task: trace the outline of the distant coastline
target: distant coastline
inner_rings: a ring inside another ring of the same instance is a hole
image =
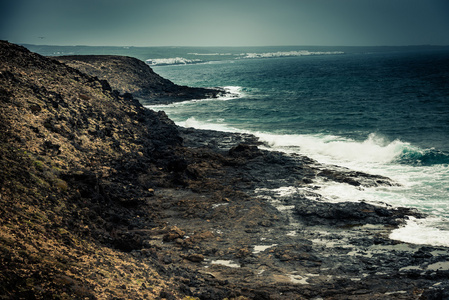
[[[265,53],[290,52],[299,52],[306,51],[310,53],[328,53],[333,52],[356,53],[362,53],[392,51],[414,51],[426,49],[433,50],[449,50],[449,46],[428,45],[406,46],[271,46],[249,47],[187,47],[183,46],[175,47],[152,47],[112,46],[63,46],[41,45],[23,44],[23,46],[34,52],[47,56],[80,55],[114,55],[131,56],[139,59],[145,61],[149,59],[154,60],[159,60],[181,58],[180,63],[183,64],[182,59],[186,62],[194,62],[199,58],[202,62],[227,60],[245,56],[249,53],[259,57]],[[167,53],[172,53],[168,58]],[[189,52],[189,55],[184,55]]]
[[[141,100],[142,104],[164,104],[195,99],[201,99],[216,98],[226,93],[223,89],[217,88],[199,88],[183,86],[178,85],[158,75],[146,64],[138,59],[126,56],[100,55],[76,55],[74,56],[59,56],[53,57],[57,60],[90,75],[95,76],[103,80],[107,80],[111,84],[112,88],[122,93],[128,93]]]

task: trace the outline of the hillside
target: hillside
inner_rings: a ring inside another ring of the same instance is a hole
[[[154,186],[152,181],[165,181],[156,170],[166,167],[167,160],[174,156],[173,148],[180,144],[181,140],[174,125],[164,114],[147,110],[131,97],[124,97],[112,90],[107,82],[84,74],[67,66],[29,52],[25,49],[5,42],[0,42],[0,104],[0,138],[1,224],[1,252],[0,294],[23,298],[39,298],[108,297],[112,295],[119,297],[152,297],[166,284],[152,267],[122,253],[133,248],[132,239],[128,241],[126,235],[129,226],[137,227],[144,222],[155,227],[151,210],[135,211],[153,195],[149,188]],[[127,290],[111,290],[111,281],[121,282],[126,273]],[[154,289],[140,291],[135,285],[144,283],[146,278],[154,282]],[[149,176],[144,184],[138,184],[140,176]]]
[[[199,247],[200,243],[215,241],[218,237],[210,231],[217,223],[208,224],[205,213],[214,214],[213,205],[235,198],[235,205],[248,200],[248,196],[232,187],[235,174],[226,175],[225,166],[237,167],[245,158],[205,149],[184,147],[182,135],[172,121],[162,112],[156,112],[146,109],[130,94],[123,95],[112,89],[107,81],[90,76],[57,61],[32,53],[20,46],[0,41],[0,266],[0,297],[8,299],[180,299],[190,296],[199,296],[203,299],[222,299],[230,295],[242,295],[241,288],[233,282],[223,287],[222,280],[200,272],[205,253],[214,253],[228,244]],[[242,137],[236,136],[230,139],[231,143],[242,141]],[[228,227],[231,220],[217,218]],[[201,224],[190,223],[201,215]],[[245,220],[238,226],[244,228],[249,220]],[[230,214],[238,217],[238,211]]]
[[[100,79],[107,80],[113,89],[117,90],[121,93],[130,93],[144,104],[158,104],[197,99],[217,97],[225,91],[218,89],[214,89],[196,88],[184,86],[179,86],[155,73],[146,63],[134,58],[122,56],[100,55],[80,55],[76,56],[60,56],[53,58],[87,74],[98,77]]]
[[[317,181],[335,181],[361,188],[396,185],[391,179],[332,166],[327,166],[300,155],[288,155],[259,149],[260,143],[254,136],[179,128],[164,113],[145,109],[131,94],[115,91],[106,80],[91,76],[58,61],[32,53],[19,46],[0,40],[0,297],[6,299],[317,299],[443,299],[448,296],[447,287],[449,253],[448,248],[406,244],[388,239],[389,233],[406,221],[408,217],[423,218],[422,214],[411,209],[374,205],[364,202],[332,203],[324,202],[313,184]],[[294,198],[285,193],[285,187],[309,188],[302,197]]]

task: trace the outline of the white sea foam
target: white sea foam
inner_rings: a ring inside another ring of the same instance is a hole
[[[244,94],[241,86],[226,86],[222,88],[225,90],[225,94],[224,94],[217,99],[219,100],[231,100],[241,98],[245,95]]]
[[[379,187],[362,188],[346,184],[347,183],[340,183],[329,181],[316,181],[315,183],[320,186],[319,194],[323,196],[323,200],[330,202],[357,202],[362,200],[373,204],[384,203],[389,203],[393,205],[407,204],[408,199],[404,197],[398,197],[398,193],[395,193],[393,190],[399,187],[377,188]]]
[[[287,153],[300,153],[310,157],[322,163],[329,164],[333,164],[368,172],[374,169],[385,170],[388,165],[393,164],[406,153],[414,151],[419,152],[419,148],[415,147],[408,143],[399,140],[389,141],[382,136],[374,133],[370,134],[365,141],[359,141],[339,136],[316,134],[317,135],[305,134],[277,134],[262,132],[257,132],[238,129],[221,122],[205,121],[198,120],[193,116],[184,121],[177,121],[177,125],[204,129],[219,130],[227,132],[249,133],[258,136],[261,141],[269,145],[269,150],[281,151]],[[225,87],[229,94],[217,99],[213,99],[195,100],[167,105],[157,106],[161,108],[168,107],[174,107],[200,101],[208,101],[236,99],[243,96],[243,92],[241,92],[241,87],[231,87]],[[401,165],[397,164],[393,166],[396,168]],[[446,171],[447,166],[443,167]]]
[[[199,59],[188,59],[180,57],[176,57],[174,58],[165,58],[151,59],[147,59],[146,62],[149,65],[154,66],[173,65],[184,65],[189,64],[200,63],[203,61]]]
[[[397,140],[390,142],[386,141],[383,137],[375,134],[370,134],[368,138],[364,141],[357,141],[341,137],[329,135],[278,135],[262,133],[257,133],[261,138],[274,148],[280,149],[286,152],[299,152],[320,160],[321,162],[336,163],[347,162],[358,163],[387,163],[391,162],[403,153],[404,149],[412,147],[410,144]]]
[[[254,58],[266,58],[287,57],[307,56],[316,55],[330,55],[343,54],[345,53],[340,51],[320,52],[315,52],[306,50],[303,50],[299,51],[286,51],[288,52],[282,51],[275,52],[259,53],[243,53],[241,54],[241,58],[249,59]]]
[[[404,226],[392,232],[391,238],[405,242],[445,246],[449,246],[449,212],[447,208],[447,199],[440,196],[447,194],[449,190],[445,183],[449,181],[448,165],[418,166],[396,163],[403,155],[412,152],[419,153],[420,149],[409,144],[398,140],[390,142],[372,133],[365,141],[360,142],[340,137],[315,135],[299,135],[283,136],[268,134],[259,135],[274,148],[278,150],[301,153],[316,159],[321,162],[349,167],[350,169],[387,176],[398,182],[402,186],[361,188],[331,181],[314,183],[321,186],[319,193],[329,202],[357,201],[364,200],[374,204],[382,202],[395,206],[414,207],[428,214],[430,217],[420,220],[412,219]]]
[[[233,132],[237,131],[233,128],[225,124],[211,123],[207,123],[199,121],[196,118],[192,117],[183,122],[177,122],[177,124],[183,127],[190,128],[202,129],[207,130],[213,130],[225,132]]]
[[[232,268],[240,268],[241,266],[241,265],[231,260],[215,260],[210,262],[212,263],[210,264],[221,265],[226,266]]]
[[[277,246],[277,244],[274,244],[270,245],[255,245],[254,247],[253,254],[258,254],[265,251],[266,250],[275,246]]]
[[[226,53],[188,53],[189,55],[210,57],[215,56],[232,56],[236,59],[243,59],[266,58],[293,57],[303,56],[322,55],[332,55],[345,54],[341,51],[314,51],[302,50],[300,51],[280,51],[276,52],[254,53],[242,53],[238,54]],[[191,59],[180,57],[173,57],[171,58],[155,58],[147,59],[146,63],[152,66],[180,65],[192,64],[199,63],[203,63],[204,61],[200,59]]]
[[[432,218],[422,219],[416,219],[411,217],[408,221],[406,225],[395,230],[390,234],[390,238],[396,240],[417,244],[426,244],[438,246],[445,246],[449,247],[449,230],[443,230],[435,227],[435,223],[447,223],[448,220],[444,220]]]

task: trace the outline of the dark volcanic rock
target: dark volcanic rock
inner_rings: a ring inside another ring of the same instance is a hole
[[[221,89],[216,89],[196,88],[184,86],[179,86],[155,73],[146,63],[135,58],[121,56],[101,55],[81,55],[77,56],[65,56],[53,57],[55,59],[92,76],[95,76],[102,80],[106,80],[113,88],[121,93],[130,93],[144,104],[163,104],[194,99],[216,98],[225,92]]]
[[[245,144],[239,144],[229,150],[229,155],[235,157],[240,157],[253,158],[262,155],[262,153],[257,147],[257,146]]]
[[[361,172],[354,171],[339,167],[329,168],[320,171],[319,175],[326,178],[331,180],[337,182],[347,183],[354,186],[372,186],[399,185],[393,182],[388,178],[383,176],[373,175]]]
[[[349,202],[335,203],[323,202],[306,199],[302,199],[295,206],[296,213],[308,224],[313,225],[323,225],[323,224],[339,226],[351,226],[371,224],[391,225],[396,226],[403,223],[407,216],[423,217],[423,215],[412,209],[400,208],[395,209],[372,205],[365,202]]]

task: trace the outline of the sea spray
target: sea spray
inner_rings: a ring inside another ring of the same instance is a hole
[[[376,134],[370,134],[366,140],[361,142],[339,136],[327,135],[320,134],[316,135],[275,135],[267,133],[257,133],[260,137],[274,148],[283,149],[287,151],[290,149],[299,149],[304,154],[314,156],[333,163],[343,161],[361,163],[361,162],[372,163],[387,163],[392,161],[402,153],[403,149],[410,147],[408,143],[401,142],[399,139],[392,142],[387,142],[385,138]]]

